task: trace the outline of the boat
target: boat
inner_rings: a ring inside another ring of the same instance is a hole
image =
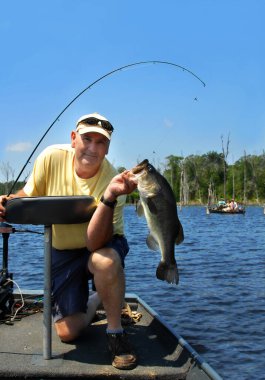
[[[213,213],[216,214],[234,215],[237,214],[245,214],[246,210],[244,205],[239,203],[238,202],[234,203],[234,195],[231,201],[235,204],[231,207],[230,202],[226,202],[225,198],[221,198],[220,197],[219,202],[216,197],[216,193],[214,189],[214,185],[211,181],[209,184],[208,191],[208,202],[206,208],[206,213],[209,214]],[[234,194],[234,190],[233,188],[233,192]]]
[[[0,230],[3,237],[3,268],[0,272],[0,310],[1,314],[0,335],[1,342],[0,357],[0,379],[7,379],[13,378],[20,379],[83,379],[132,379],[143,380],[152,379],[221,380],[219,375],[189,344],[186,340],[179,335],[143,300],[135,294],[126,293],[122,318],[123,324],[137,352],[139,359],[138,365],[134,370],[121,371],[111,366],[105,333],[106,327],[106,317],[102,304],[98,307],[95,318],[85,330],[80,338],[70,343],[62,343],[55,333],[51,320],[51,273],[50,269],[51,247],[51,235],[50,228],[53,220],[61,224],[63,219],[71,223],[71,218],[65,219],[63,215],[69,208],[77,224],[80,211],[79,202],[86,205],[87,217],[91,217],[93,201],[90,197],[82,198],[71,197],[67,199],[53,197],[49,199],[29,198],[23,199],[19,198],[8,201],[6,207],[6,215],[7,223],[1,223]],[[8,239],[15,230],[9,222],[29,224],[29,218],[32,224],[45,224],[44,239],[44,253],[45,257],[44,278],[44,290],[22,290],[14,291],[12,275],[8,273]],[[64,204],[59,215],[56,204]],[[38,211],[44,207],[45,211],[44,216]]]
[[[207,214],[213,213],[218,214],[232,215],[239,214],[245,214],[246,210],[245,211],[245,206],[241,205],[237,205],[239,206],[235,209],[234,209],[227,207],[220,206],[219,204],[214,204],[212,205],[207,205],[207,211],[206,209]]]
[[[43,320],[43,293],[39,291],[24,291],[23,294],[25,307],[17,314],[13,322],[8,319],[0,325],[1,344],[0,355],[0,379],[16,378],[23,379],[60,379],[64,378],[109,379],[169,379],[220,380],[221,378],[199,355],[184,339],[176,334],[154,310],[135,294],[127,294],[125,299],[133,316],[137,316],[138,322],[129,323],[125,321],[127,332],[139,356],[139,365],[132,371],[119,371],[111,366],[105,336],[106,322],[103,309],[99,308],[96,315],[100,315],[87,328],[81,338],[70,344],[63,344],[52,330],[52,354],[50,359],[44,359],[43,354],[42,324]],[[22,295],[16,294],[16,302],[20,305]]]

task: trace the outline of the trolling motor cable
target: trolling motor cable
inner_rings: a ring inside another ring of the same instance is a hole
[[[11,282],[16,285],[16,286],[18,289],[21,299],[21,305],[17,308],[18,309],[14,312],[13,308],[14,310],[14,305],[13,303],[12,311],[14,314],[10,316],[10,320],[12,323],[15,319],[19,311],[24,307],[25,303],[22,292],[17,282],[10,278],[8,278],[6,283]]]
[[[177,68],[181,69],[192,75],[201,82],[201,84],[205,87],[206,85],[199,77],[190,70],[180,65],[171,62],[155,60],[151,60],[147,61],[142,61],[129,64],[123,66],[113,70],[107,73],[100,77],[90,84],[85,88],[69,102],[66,106],[58,115],[47,129],[41,138],[38,142],[22,168],[16,179],[13,184],[8,194],[10,196],[21,175],[25,169],[33,155],[45,137],[56,122],[59,121],[60,116],[85,92],[89,89],[91,89],[94,85],[102,80],[107,77],[115,73],[124,69],[132,67],[137,65],[148,64],[161,64],[170,65]]]

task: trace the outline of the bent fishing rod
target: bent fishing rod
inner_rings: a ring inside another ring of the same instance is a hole
[[[101,81],[107,77],[115,73],[134,66],[148,64],[160,64],[169,65],[182,70],[190,74],[200,81],[204,88],[206,85],[199,77],[190,70],[180,65],[171,62],[155,60],[150,60],[148,61],[142,61],[129,64],[122,66],[111,71],[107,73],[100,77],[90,84],[74,97],[65,107],[58,115],[50,125],[45,132],[38,142],[25,163],[13,184],[10,191],[9,190],[8,196],[11,194],[23,172],[30,161],[30,160],[45,137],[54,125],[59,119],[64,112],[83,94],[88,90],[92,88],[95,84]]]

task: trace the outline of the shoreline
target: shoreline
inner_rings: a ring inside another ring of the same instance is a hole
[[[186,204],[181,204],[180,202],[176,202],[176,204],[178,207],[182,207],[197,206],[207,207],[209,205],[206,203],[194,202],[190,202]],[[244,205],[246,207],[251,206],[255,206],[264,208],[265,206],[265,201],[263,202],[258,203],[254,202],[248,202],[244,204],[242,201],[242,203],[238,201],[237,203],[240,205]],[[136,202],[126,202],[126,206],[135,206],[136,204]]]

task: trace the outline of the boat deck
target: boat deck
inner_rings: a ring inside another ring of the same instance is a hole
[[[36,378],[51,378],[55,379],[66,378],[111,379],[210,379],[200,367],[189,351],[179,343],[178,338],[171,333],[158,318],[147,311],[144,305],[132,299],[127,301],[132,309],[143,315],[137,323],[128,325],[126,329],[134,346],[139,358],[139,365],[133,370],[122,371],[114,368],[110,365],[110,359],[105,335],[106,325],[106,320],[100,318],[87,327],[82,336],[74,342],[66,344],[61,342],[53,330],[52,335],[52,359],[44,361],[42,352],[43,346],[43,315],[41,311],[25,317],[11,325],[0,324],[0,378],[25,378],[29,379]],[[99,311],[99,315],[103,315],[103,311]]]

